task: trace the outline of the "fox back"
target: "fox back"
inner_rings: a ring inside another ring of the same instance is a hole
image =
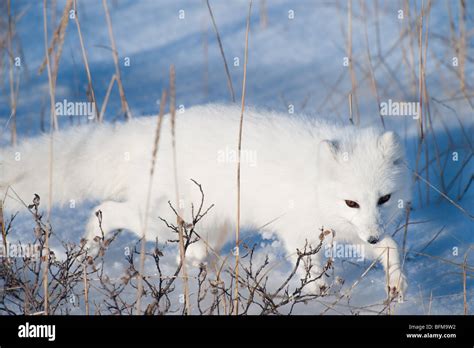
[[[110,228],[125,228],[141,235],[146,217],[144,212],[147,192],[151,182],[151,224],[146,236],[153,240],[163,227],[157,220],[158,216],[173,220],[175,216],[167,202],[180,204],[185,219],[191,219],[191,204],[199,204],[201,197],[194,181],[202,185],[206,202],[215,206],[202,224],[212,232],[222,222],[235,223],[237,203],[237,149],[240,109],[232,106],[206,105],[191,108],[177,115],[176,136],[176,178],[174,174],[174,163],[169,115],[164,117],[156,157],[153,180],[150,181],[151,161],[157,122],[157,116],[139,118],[123,124],[92,124],[26,140],[16,147],[8,147],[1,150],[2,170],[1,186],[6,199],[4,208],[11,211],[24,209],[21,201],[29,203],[35,193],[40,195],[43,202],[48,202],[50,191],[53,205],[87,200],[98,201]],[[250,108],[245,112],[241,154],[240,202],[242,224],[255,228],[262,226],[277,233],[288,247],[301,246],[306,238],[316,236],[315,231],[322,227],[333,229],[341,238],[373,242],[389,231],[410,199],[410,179],[400,141],[394,133],[371,128],[362,129]],[[91,218],[88,234],[98,233],[95,218]]]

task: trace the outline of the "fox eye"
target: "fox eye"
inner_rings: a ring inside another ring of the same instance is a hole
[[[391,196],[391,194],[386,194],[388,195],[385,195],[379,198],[378,203],[378,205],[381,205],[385,203],[390,200]]]
[[[345,200],[346,205],[351,208],[358,208],[360,207],[358,203],[354,201],[349,200]]]

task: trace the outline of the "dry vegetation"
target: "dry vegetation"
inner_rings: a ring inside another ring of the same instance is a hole
[[[193,181],[201,193],[201,200],[197,206],[192,206],[192,221],[184,225],[175,207],[169,202],[170,207],[176,215],[178,224],[160,219],[176,235],[176,239],[168,240],[164,245],[156,243],[152,251],[143,249],[143,239],[139,240],[126,257],[128,265],[124,276],[112,278],[107,271],[106,257],[120,231],[116,231],[110,238],[105,239],[104,234],[93,239],[94,249],[86,247],[86,240],[82,239],[78,245],[61,240],[64,256],[58,259],[52,250],[45,248],[47,238],[61,239],[44,220],[40,212],[40,197],[36,195],[31,205],[27,206],[35,223],[33,244],[39,245],[39,254],[33,257],[1,258],[0,275],[4,285],[0,296],[0,311],[7,314],[21,314],[36,315],[45,314],[44,280],[47,280],[48,298],[48,314],[70,314],[73,307],[81,307],[85,314],[141,314],[152,315],[170,313],[191,313],[191,302],[186,306],[186,298],[176,287],[176,280],[181,278],[182,262],[166,273],[162,261],[166,253],[175,253],[175,246],[181,242],[179,236],[181,232],[184,254],[193,243],[204,242],[198,232],[200,222],[214,206],[206,205],[204,192],[200,184]],[[319,244],[313,247],[307,243],[297,253],[297,261],[288,275],[277,287],[267,285],[272,268],[277,265],[270,263],[268,256],[262,261],[256,261],[254,257],[255,245],[249,246],[242,241],[241,247],[245,252],[240,256],[242,272],[238,275],[228,258],[221,257],[217,251],[211,250],[214,256],[211,263],[200,263],[197,275],[190,278],[198,292],[192,295],[194,314],[228,314],[237,312],[234,306],[239,303],[240,314],[256,313],[263,314],[280,314],[279,310],[288,305],[290,315],[297,303],[304,303],[323,296],[330,290],[326,288],[318,292],[312,287],[314,282],[325,275],[331,269],[333,260],[329,259],[320,274],[314,274],[311,258],[322,249],[323,241],[331,232],[321,231]],[[152,275],[143,273],[145,258],[154,265],[156,273]],[[301,279],[297,279],[297,267],[304,267],[306,276]],[[103,217],[101,211],[96,211],[97,221],[100,231]],[[14,215],[5,229],[7,239]],[[47,261],[48,277],[44,277],[44,266]],[[234,293],[233,288],[238,281],[240,291]]]

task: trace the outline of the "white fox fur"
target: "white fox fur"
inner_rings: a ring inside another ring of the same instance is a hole
[[[342,127],[325,122],[248,108],[244,115],[241,166],[241,225],[255,229],[265,225],[264,230],[274,232],[292,255],[307,242],[317,244],[321,228],[335,231],[335,240],[361,244],[365,249],[365,258],[379,258],[389,276],[390,285],[403,293],[407,285],[401,269],[397,244],[390,236],[396,221],[404,212],[403,206],[410,200],[410,175],[404,163],[403,149],[395,134],[370,128]],[[101,202],[94,210],[85,229],[89,240],[100,233],[94,212],[100,209],[103,214],[103,228],[105,233],[121,227],[142,235],[152,151],[157,121],[157,116],[134,119],[127,123],[82,126],[55,133],[53,144],[53,204],[64,204],[71,201],[95,200]],[[237,198],[236,157],[240,109],[236,107],[217,105],[193,107],[178,115],[176,133],[178,188],[185,221],[191,221],[191,203],[198,205],[201,198],[199,190],[190,178],[201,184],[205,195],[205,206],[216,204],[197,228],[213,248],[222,242],[222,226],[227,226],[227,234],[231,239],[235,232],[230,226],[235,223]],[[0,181],[3,192],[7,192],[4,208],[10,211],[20,209],[17,195],[28,204],[35,193],[40,195],[43,207],[49,200],[49,134],[24,141],[16,148],[9,147],[1,150],[3,176]],[[176,201],[170,118],[167,114],[163,122],[156,163],[146,239],[165,241],[173,237],[158,216],[175,223],[176,217],[167,204]],[[188,257],[201,261],[206,255],[206,244],[199,242],[191,245]],[[379,198],[389,194],[391,199],[379,206]],[[346,200],[358,202],[359,208],[348,207]],[[380,241],[369,245],[369,239]]]

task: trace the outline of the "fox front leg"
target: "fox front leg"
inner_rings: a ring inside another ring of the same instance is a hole
[[[401,266],[398,245],[391,237],[386,237],[378,243],[374,245],[370,245],[367,256],[371,257],[373,259],[378,259],[384,268],[387,279],[387,285],[386,290],[391,297],[392,298],[398,296],[403,300],[405,294],[408,286],[406,277],[402,271]]]

